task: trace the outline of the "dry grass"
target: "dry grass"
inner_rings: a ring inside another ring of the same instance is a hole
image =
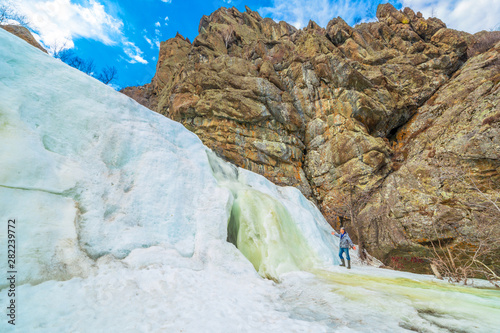
[[[500,246],[500,240],[498,236],[498,230],[500,218],[500,193],[498,184],[492,184],[487,190],[475,180],[470,170],[461,169],[458,173],[447,176],[463,183],[470,190],[477,193],[478,198],[483,198],[482,202],[474,206],[483,213],[479,216],[471,215],[472,223],[475,227],[474,232],[462,233],[451,243],[443,241],[436,229],[434,229],[435,240],[430,242],[434,255],[430,258],[433,270],[437,272],[436,276],[440,275],[450,281],[467,283],[471,278],[483,278],[488,280],[496,286],[500,287],[500,276],[498,257]]]

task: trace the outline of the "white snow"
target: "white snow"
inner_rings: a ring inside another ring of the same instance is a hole
[[[419,330],[423,332],[475,332],[494,332],[500,325],[500,292],[449,285],[431,277],[361,266],[353,253],[354,266],[351,272],[337,266],[338,240],[330,235],[331,229],[315,206],[292,187],[277,187],[262,177],[224,162],[203,146],[200,140],[181,125],[143,107],[125,96],[56,60],[0,29],[0,222],[0,306],[5,310],[0,318],[0,332],[389,332]],[[7,222],[16,218],[16,327],[7,323],[6,309],[9,300],[7,274]],[[241,250],[228,241],[228,223],[234,232],[232,240]]]

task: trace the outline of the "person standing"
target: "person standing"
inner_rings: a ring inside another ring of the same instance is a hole
[[[345,261],[343,255],[344,251],[346,253],[347,265],[347,269],[351,268],[350,262],[349,249],[350,248],[356,249],[353,243],[348,234],[345,230],[343,226],[340,229],[340,234],[339,234],[334,231],[332,232],[332,236],[333,235],[340,238],[339,251],[339,256],[341,260],[342,264],[339,266],[344,266],[345,268]]]

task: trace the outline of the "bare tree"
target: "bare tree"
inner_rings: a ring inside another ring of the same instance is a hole
[[[106,66],[102,71],[102,72],[97,75],[96,78],[105,84],[109,84],[110,83],[114,80],[117,79],[117,71],[116,67],[112,66]]]
[[[64,62],[70,66],[75,68],[87,74],[88,75],[93,76],[95,72],[95,65],[93,59],[84,59],[76,55],[72,50],[67,49],[61,51],[53,55],[57,58]]]
[[[29,26],[29,22],[26,16],[24,15],[19,14],[15,7],[10,1],[7,1],[1,4],[0,5],[0,25],[7,24],[10,22],[8,21],[13,21],[20,25],[25,27],[28,28]]]
[[[7,19],[12,15],[12,9],[5,5],[6,4],[1,4],[3,5],[0,5],[0,24],[4,24]]]
[[[62,60],[64,63],[63,58],[64,55],[68,49],[67,43],[66,42],[62,43],[56,41],[49,47],[50,53],[53,57]]]
[[[494,230],[497,226],[491,222],[483,224],[474,236],[466,235],[459,244],[448,246],[442,243],[436,230],[435,233],[438,241],[431,242],[433,253],[431,260],[431,267],[438,278],[442,276],[450,281],[467,283],[470,278],[475,277],[485,278],[494,284],[495,286],[500,287],[498,283],[500,279],[491,262],[491,257],[499,248],[498,239],[495,235]]]
[[[231,25],[227,25],[227,27],[222,30],[222,37],[224,41],[226,49],[228,48],[230,44],[234,41],[235,37],[235,31],[233,26]]]
[[[93,59],[84,59],[76,55],[73,50],[67,49],[66,48],[65,44],[62,45],[56,44],[51,47],[53,56],[59,59],[70,66],[75,68],[97,79],[106,84],[108,84],[117,79],[118,76],[116,67],[112,66],[106,66],[101,72],[97,73],[95,64]]]

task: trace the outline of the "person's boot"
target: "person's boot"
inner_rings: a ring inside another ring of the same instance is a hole
[[[347,269],[351,269],[350,260],[347,260]]]
[[[345,268],[345,262],[344,258],[341,258],[342,264],[340,264],[340,266],[344,266]]]

